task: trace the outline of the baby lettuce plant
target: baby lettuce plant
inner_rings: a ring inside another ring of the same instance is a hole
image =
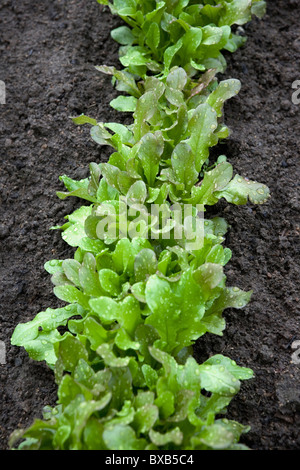
[[[262,18],[265,11],[265,2],[257,0],[226,0],[196,2],[189,0],[154,1],[122,0],[97,0],[100,4],[109,6],[112,13],[121,17],[128,25],[120,26],[112,31],[112,36],[120,45],[120,61],[126,71],[138,76],[144,78],[149,71],[165,77],[171,67],[177,65],[182,67],[191,75],[213,68],[220,72],[224,71],[226,67],[226,61],[221,51],[228,51],[233,52],[244,43],[245,39],[232,31],[234,25],[242,25],[250,21],[253,14]]]
[[[27,430],[16,430],[11,437],[11,448],[35,450],[196,450],[245,449],[239,438],[250,428],[225,418],[228,405],[239,390],[242,381],[254,377],[251,370],[222,355],[212,355],[201,365],[193,357],[193,344],[206,333],[222,335],[226,326],[223,314],[227,308],[241,309],[248,304],[252,293],[227,284],[225,269],[233,254],[224,245],[228,225],[223,217],[207,218],[207,207],[217,204],[221,198],[232,204],[263,203],[269,198],[269,190],[265,185],[234,174],[233,168],[224,154],[211,161],[210,149],[229,136],[230,131],[224,123],[224,104],[239,92],[241,82],[232,79],[219,82],[215,74],[226,66],[221,50],[234,51],[243,41],[232,30],[232,26],[244,24],[255,14],[261,17],[266,2],[245,0],[195,2],[186,0],[160,1],[117,0],[98,2],[108,6],[128,24],[113,31],[112,36],[121,43],[120,60],[125,69],[103,66],[97,69],[112,76],[117,89],[123,93],[110,104],[117,110],[132,113],[133,124],[105,123],[85,115],[72,118],[76,125],[89,125],[91,137],[97,145],[110,147],[112,152],[107,163],[90,163],[90,177],[77,181],[65,175],[60,178],[66,190],[57,192],[58,198],[78,197],[86,203],[66,217],[65,224],[52,228],[61,230],[63,239],[74,249],[74,258],[49,260],[44,267],[51,277],[54,295],[66,305],[55,309],[49,308],[27,323],[16,325],[11,344],[24,347],[32,359],[45,362],[53,371],[58,388],[58,399],[55,407],[46,407],[42,419],[37,419]]]

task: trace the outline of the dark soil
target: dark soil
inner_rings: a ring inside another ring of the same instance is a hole
[[[9,434],[17,428],[29,426],[35,417],[40,417],[43,406],[55,403],[57,391],[52,372],[44,365],[30,360],[23,349],[10,346],[10,338],[17,323],[31,320],[39,311],[60,305],[53,293],[49,276],[42,266],[49,259],[70,257],[73,253],[62,240],[59,232],[50,230],[51,226],[64,223],[64,216],[81,204],[75,200],[60,201],[54,192],[63,189],[58,177],[63,174],[77,179],[88,176],[88,162],[105,160],[110,153],[90,140],[88,128],[77,128],[69,117],[84,113],[103,121],[121,121],[126,118],[109,107],[110,100],[117,95],[108,78],[97,72],[93,66],[103,64],[118,66],[118,46],[110,37],[110,31],[119,21],[95,2],[84,0],[0,0],[0,79],[6,83],[6,105],[0,105],[1,158],[0,189],[1,210],[0,227],[1,251],[1,279],[0,340],[6,343],[6,364],[0,364],[1,395],[0,412],[0,449],[7,450]],[[255,20],[244,28],[249,39],[245,46],[228,59],[227,76],[242,80],[242,93],[226,105],[225,118],[233,133],[220,147],[239,174],[266,183],[270,188],[273,197],[264,205],[235,207],[222,203],[215,208],[232,224],[226,244],[234,253],[227,267],[228,282],[254,292],[251,303],[244,310],[226,310],[227,327],[222,337],[204,336],[195,346],[195,356],[202,361],[212,354],[221,353],[254,370],[256,378],[243,384],[240,392],[229,407],[228,417],[251,426],[251,430],[242,440],[254,450],[298,450],[300,446],[299,430],[300,390],[300,361],[294,348],[296,340],[300,340],[299,317],[299,164],[300,106],[292,103],[292,83],[300,78],[300,8],[295,0],[269,0],[268,13],[262,21]]]

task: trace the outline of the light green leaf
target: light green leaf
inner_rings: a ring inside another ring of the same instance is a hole
[[[125,26],[121,26],[119,27],[114,29],[111,33],[112,38],[120,44],[123,45],[132,45],[135,41],[136,39],[132,32],[132,31],[129,27]]]
[[[82,115],[76,117],[72,117],[72,120],[74,124],[78,125],[89,124],[94,126],[97,125],[97,120],[89,117],[83,114],[80,114]]]
[[[218,365],[222,367],[226,367],[224,368],[233,375],[236,379],[241,380],[247,380],[253,377],[253,372],[251,369],[244,367],[238,366],[236,362],[233,360],[220,354],[216,354],[218,355],[211,356],[208,360],[204,362],[204,366],[205,364],[212,365]]]
[[[146,440],[137,438],[134,431],[130,426],[120,425],[114,426],[107,426],[103,433],[103,439],[108,449],[116,451],[125,450],[141,450],[145,448],[146,444]]]
[[[240,384],[239,380],[234,377],[224,366],[220,365],[210,365],[207,364],[199,366],[201,386],[206,390],[210,392],[228,396],[234,395],[238,392],[240,388]]]
[[[54,293],[59,299],[69,303],[77,303],[83,307],[84,308],[88,308],[88,303],[89,297],[81,291],[74,286],[70,285],[63,285],[55,287],[54,288]]]
[[[146,248],[140,251],[137,255],[134,262],[134,266],[135,278],[136,282],[144,281],[150,276],[156,272],[157,268],[157,259],[154,251],[150,249]]]
[[[119,277],[118,274],[113,271],[109,269],[101,269],[99,273],[99,278],[102,288],[108,293],[113,296],[117,296],[120,294],[121,290],[121,282]]]
[[[217,113],[217,116],[220,117],[222,116],[222,112],[225,101],[229,99],[238,94],[241,88],[241,83],[239,80],[232,79],[228,80],[225,80],[219,83],[218,87],[208,95],[207,102]]]
[[[120,96],[110,101],[110,106],[115,109],[122,112],[134,112],[136,108],[137,103],[137,99],[135,97],[131,96]]]
[[[198,173],[195,167],[195,159],[194,155],[191,150],[190,146],[184,142],[180,142],[175,148],[171,156],[172,166],[174,173],[176,181],[183,184],[186,191],[189,191],[192,186],[197,182],[198,178]]]
[[[270,196],[270,192],[268,187],[264,184],[244,178],[236,174],[232,181],[228,182],[230,183],[220,191],[215,193],[215,196],[219,199],[223,197],[229,202],[238,205],[242,205],[247,203],[248,199],[254,204],[261,204],[266,202]]]
[[[153,134],[148,133],[142,137],[139,144],[138,157],[140,159],[147,182],[149,186],[153,186],[159,169],[160,160],[164,149],[164,141],[161,132],[157,132]]]
[[[170,72],[167,77],[166,82],[169,87],[178,90],[182,91],[184,88],[187,82],[188,77],[186,72],[183,68],[179,67],[175,67],[170,70]]]
[[[217,128],[217,116],[216,111],[207,103],[199,105],[195,110],[189,122],[188,129],[190,137],[187,141],[191,148],[195,156],[195,163],[196,169],[199,173],[203,164],[207,159],[209,155],[209,147],[213,146],[217,143],[218,139],[214,132]]]
[[[167,432],[163,434],[152,429],[149,432],[149,436],[152,442],[159,447],[165,446],[166,445],[170,443],[173,443],[178,446],[182,443],[183,437],[184,437],[182,432],[178,426],[170,431]]]
[[[135,428],[137,433],[140,434],[140,433],[144,434],[150,431],[150,430],[155,424],[159,417],[158,410],[157,406],[150,404],[146,404],[140,408],[136,411],[133,423],[133,427]]]

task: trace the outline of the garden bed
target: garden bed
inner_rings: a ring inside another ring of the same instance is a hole
[[[111,29],[121,22],[95,3],[81,0],[50,2],[26,0],[22,3],[4,0],[0,9],[0,79],[6,83],[6,105],[0,105],[1,155],[1,213],[0,227],[1,249],[1,287],[0,340],[6,342],[6,364],[0,365],[0,375],[2,395],[0,406],[0,449],[7,449],[9,434],[19,427],[27,427],[41,412],[44,405],[55,404],[57,390],[52,374],[46,366],[32,362],[24,350],[10,346],[10,339],[16,325],[32,319],[40,310],[61,305],[53,294],[49,276],[43,269],[44,262],[52,258],[66,258],[74,252],[64,244],[59,232],[49,230],[52,225],[62,224],[64,216],[80,205],[71,198],[61,202],[54,193],[62,187],[58,176],[65,174],[76,179],[88,176],[88,163],[107,160],[110,150],[98,146],[88,138],[88,129],[74,126],[69,117],[84,113],[103,121],[119,122],[130,119],[109,107],[109,101],[118,94],[111,86],[110,78],[97,72],[93,66],[103,64],[118,66],[118,46],[110,37]],[[225,315],[227,327],[222,338],[208,335],[200,339],[195,347],[195,357],[201,361],[211,354],[221,353],[254,370],[255,379],[245,382],[229,408],[228,417],[251,426],[251,431],[242,439],[250,448],[260,450],[292,450],[299,449],[300,365],[292,361],[293,343],[300,339],[299,320],[299,151],[298,147],[300,106],[292,103],[292,83],[300,78],[300,39],[298,29],[300,14],[296,1],[269,2],[267,15],[261,20],[254,20],[244,28],[248,38],[246,45],[232,56],[228,55],[227,76],[242,80],[241,93],[225,106],[226,123],[232,130],[232,136],[218,147],[228,156],[236,171],[269,186],[272,197],[265,205],[236,207],[222,202],[213,208],[214,213],[225,214],[231,228],[225,244],[234,252],[226,270],[229,283],[236,283],[245,290],[254,289],[254,294],[249,305],[241,311],[228,310]]]

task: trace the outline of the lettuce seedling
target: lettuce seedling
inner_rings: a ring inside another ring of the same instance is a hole
[[[11,438],[11,446],[20,439],[24,439],[19,448],[23,450],[127,450],[190,450],[247,449],[244,445],[238,443],[241,435],[249,430],[247,426],[222,418],[229,404],[240,388],[242,380],[250,379],[253,375],[251,370],[237,365],[234,361],[220,355],[213,356],[202,364],[198,364],[191,356],[181,365],[171,356],[153,346],[148,347],[148,354],[151,359],[151,365],[133,356],[117,357],[108,344],[104,343],[89,357],[83,342],[69,334],[60,342],[55,370],[55,375],[58,386],[58,402],[54,408],[46,407],[43,420],[36,420],[29,429],[15,431]],[[146,341],[145,346],[151,342],[151,335],[144,336],[140,332],[140,339]]]
[[[249,200],[255,203],[265,202],[269,196],[269,190],[265,185],[251,181],[237,175],[233,177],[233,168],[228,162],[216,163],[214,168],[208,168],[210,148],[229,135],[229,129],[221,122],[225,102],[236,95],[240,89],[240,82],[236,80],[212,81],[212,73],[207,82],[196,83],[190,80],[183,68],[174,67],[167,76],[165,83],[154,77],[147,78],[144,83],[144,92],[140,98],[136,100],[136,109],[133,114],[133,124],[129,125],[106,123],[93,124],[82,116],[73,119],[76,124],[86,123],[91,124],[91,136],[96,143],[112,147],[115,151],[106,163],[102,164],[100,170],[108,184],[125,197],[136,182],[144,181],[147,193],[152,203],[156,201],[155,194],[159,197],[161,188],[167,189],[165,194],[173,203],[180,202],[209,205],[215,204],[222,197],[235,204],[244,204]],[[74,196],[81,194],[86,199],[96,202],[96,189],[93,197],[80,186],[69,193]],[[204,179],[199,181],[200,174]],[[85,181],[86,189],[89,182]]]
[[[213,219],[208,225],[203,245],[200,249],[188,252],[177,246],[169,247],[157,254],[152,244],[144,238],[136,238],[131,241],[125,237],[109,248],[102,242],[89,246],[84,238],[76,253],[75,259],[55,260],[46,263],[45,268],[50,273],[54,288],[54,293],[59,299],[68,303],[65,308],[49,309],[38,314],[35,319],[27,323],[18,325],[12,337],[12,344],[24,347],[32,358],[46,361],[52,367],[55,363],[59,344],[69,333],[59,334],[59,328],[66,325],[73,334],[79,334],[81,339],[85,337],[99,346],[95,341],[100,340],[107,341],[109,336],[120,350],[133,349],[138,352],[140,346],[136,336],[138,328],[143,324],[151,326],[157,337],[155,346],[176,356],[185,348],[190,346],[207,331],[221,335],[226,323],[222,317],[223,310],[231,307],[242,308],[249,302],[252,291],[245,292],[235,288],[228,288],[225,284],[226,277],[223,269],[232,256],[230,250],[223,248],[220,242],[219,222],[217,218],[213,229]],[[95,328],[96,337],[88,326],[91,320],[99,322],[99,328]],[[211,229],[219,233],[214,234]]]
[[[256,0],[237,0],[212,2],[201,4],[195,4],[191,1],[178,1],[174,2],[162,1],[158,2],[150,1],[115,0],[111,3],[107,0],[96,0],[103,5],[108,5],[112,13],[123,19],[129,26],[120,26],[112,31],[112,36],[120,45],[120,61],[125,71],[145,79],[148,71],[166,76],[172,66],[178,65],[183,67],[190,76],[213,67],[219,72],[223,72],[226,66],[225,58],[221,51],[225,50],[233,52],[245,42],[245,38],[236,34],[232,30],[232,25],[242,25],[250,21],[253,14],[261,18],[265,12],[265,2]]]

